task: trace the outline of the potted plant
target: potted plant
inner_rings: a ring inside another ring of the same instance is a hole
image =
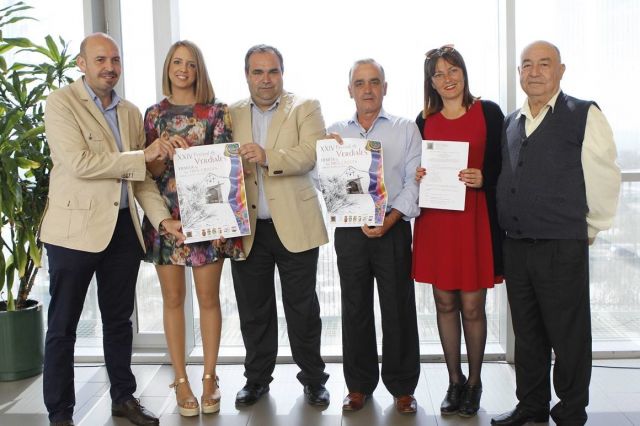
[[[41,262],[43,245],[38,239],[38,228],[46,204],[51,160],[44,130],[44,101],[51,91],[73,80],[67,76],[76,64],[67,52],[68,45],[61,37],[57,43],[51,36],[46,36],[44,45],[38,45],[26,38],[3,38],[3,30],[19,21],[33,19],[23,14],[31,7],[21,1],[0,10],[0,221],[2,228],[0,242],[0,380],[14,380],[38,374],[42,371],[43,351],[43,325],[42,304],[28,298]]]

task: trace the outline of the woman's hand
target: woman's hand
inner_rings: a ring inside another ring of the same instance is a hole
[[[225,241],[226,243],[226,239],[224,236],[220,236],[220,238],[213,241],[213,243],[214,247],[218,250],[224,247]]]
[[[420,183],[422,178],[426,175],[426,169],[422,167],[417,167],[416,169],[415,180],[419,183]]]
[[[164,219],[160,224],[160,230],[161,234],[166,233],[170,234],[174,236],[176,240],[176,246],[182,245],[186,237],[182,232],[182,225],[180,220],[172,219]]]
[[[468,168],[460,171],[459,176],[459,180],[463,182],[467,187],[474,188],[481,188],[483,185],[483,180],[482,171],[479,169],[472,168]]]

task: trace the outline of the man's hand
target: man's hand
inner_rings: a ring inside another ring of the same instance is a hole
[[[416,170],[415,178],[416,182],[420,183],[422,179],[426,174],[426,169],[422,167],[417,167]]]
[[[259,144],[253,143],[248,143],[240,146],[239,151],[240,155],[247,161],[251,163],[256,163],[261,166],[266,166],[267,162],[266,154],[263,148]]]
[[[402,219],[403,214],[396,209],[392,209],[390,213],[385,216],[382,226],[371,227],[367,225],[362,226],[362,231],[367,237],[372,238],[379,238],[386,234],[386,232],[394,226],[397,221]]]
[[[334,132],[327,134],[325,137],[325,139],[334,139],[336,140],[338,144],[342,145],[344,142],[342,138],[338,133],[332,133]]]
[[[159,138],[158,138],[144,150],[145,162],[151,162],[157,160],[163,160],[167,158],[172,158],[175,152],[175,148],[188,148],[189,146],[185,139],[177,135],[169,136],[166,132]]]
[[[459,180],[463,182],[467,187],[474,188],[481,188],[483,184],[483,180],[482,171],[478,169],[472,168],[468,168],[460,171],[459,176]]]
[[[182,245],[186,237],[181,231],[183,226],[179,220],[171,219],[164,219],[160,224],[160,228],[161,232],[164,232],[173,235],[176,239],[176,245],[178,246]]]

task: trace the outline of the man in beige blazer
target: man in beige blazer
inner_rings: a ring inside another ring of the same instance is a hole
[[[240,151],[247,176],[245,180],[252,234],[243,238],[246,262],[232,262],[232,271],[246,353],[245,364],[246,385],[237,394],[236,405],[253,405],[269,388],[278,350],[278,327],[274,281],[274,266],[278,267],[282,290],[282,298],[293,358],[301,370],[296,377],[303,384],[306,401],[314,405],[329,405],[329,394],[324,386],[329,375],[324,372],[325,365],[320,355],[321,323],[319,305],[315,289],[319,246],[329,242],[316,190],[309,174],[316,162],[315,143],[326,134],[318,101],[302,99],[283,90],[283,59],[279,51],[272,46],[258,45],[249,49],[245,57],[245,73],[251,97],[230,106],[235,140],[241,143]]]
[[[74,391],[74,347],[77,327],[89,283],[95,272],[98,288],[98,299],[103,325],[104,358],[111,385],[112,415],[127,418],[136,425],[157,425],[159,420],[134,398],[136,383],[130,367],[132,346],[132,331],[130,319],[133,312],[135,284],[144,246],[135,201],[139,202],[153,224],[181,239],[180,222],[172,219],[154,182],[146,172],[146,162],[172,156],[175,141],[159,139],[146,148],[141,114],[134,105],[118,97],[113,89],[121,74],[119,49],[113,39],[103,33],[89,35],[82,43],[77,63],[84,76],[72,84],[53,92],[46,101],[45,126],[53,164],[51,172],[48,200],[39,235],[46,247],[49,261],[51,302],[49,306],[43,381],[44,398],[51,423],[57,425],[73,425]]]

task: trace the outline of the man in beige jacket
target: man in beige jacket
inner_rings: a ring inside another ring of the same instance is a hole
[[[252,234],[242,239],[247,261],[232,263],[232,271],[246,353],[245,364],[246,385],[237,394],[236,405],[253,405],[269,388],[278,350],[278,326],[273,268],[278,267],[282,290],[282,298],[293,359],[301,370],[297,376],[304,387],[304,394],[308,403],[315,405],[329,405],[329,394],[324,386],[328,376],[324,371],[325,365],[320,355],[321,320],[318,300],[315,290],[319,246],[326,243],[328,239],[316,191],[309,173],[315,165],[315,143],[326,134],[319,102],[300,98],[283,90],[283,62],[281,53],[272,46],[260,45],[250,48],[245,57],[245,74],[251,97],[230,106],[235,140],[241,143],[240,152],[243,157],[245,171],[250,173],[245,181]]]
[[[135,200],[139,202],[153,224],[183,240],[180,222],[172,219],[155,184],[146,171],[146,162],[173,155],[174,146],[182,146],[182,141],[159,139],[146,148],[141,115],[134,105],[118,97],[113,89],[121,74],[120,52],[113,39],[105,34],[97,33],[89,36],[82,42],[77,62],[85,76],[70,85],[55,91],[48,97],[45,114],[45,128],[53,162],[50,178],[48,201],[41,226],[40,237],[46,246],[49,262],[51,300],[49,305],[43,381],[44,398],[51,423],[55,425],[73,425],[74,391],[74,347],[77,327],[89,283],[95,272],[98,288],[98,300],[102,319],[105,362],[111,385],[112,415],[128,418],[135,425],[157,425],[159,420],[134,398],[136,383],[130,367],[132,346],[131,317],[134,305],[134,293],[138,270],[144,247]]]

